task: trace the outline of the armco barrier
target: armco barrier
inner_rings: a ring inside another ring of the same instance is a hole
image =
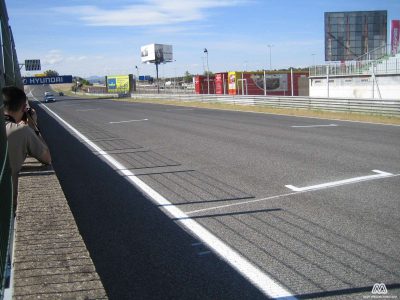
[[[382,115],[400,116],[400,100],[387,100],[365,99],[324,98],[298,97],[268,96],[255,96],[237,95],[233,96],[227,95],[222,95],[172,94],[132,94],[133,99],[155,99],[172,100],[186,102],[194,101],[197,102],[220,103],[239,105],[245,105],[284,108],[304,109],[330,111],[364,113]]]

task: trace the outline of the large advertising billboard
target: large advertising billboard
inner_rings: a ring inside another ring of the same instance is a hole
[[[173,61],[173,52],[172,45],[158,44],[150,44],[141,47],[141,62],[144,63],[164,63]]]
[[[106,85],[107,83],[107,89],[108,93],[128,93],[130,90],[130,80],[129,75],[118,75],[114,76],[107,76]]]
[[[387,11],[361,11],[339,12],[325,12],[325,61],[347,61],[359,59],[363,55],[370,52],[370,59],[378,59],[386,54],[385,46],[387,43]]]
[[[399,50],[400,29],[400,20],[392,20],[391,25],[391,51],[392,55],[398,54],[396,53],[399,52],[400,48]]]

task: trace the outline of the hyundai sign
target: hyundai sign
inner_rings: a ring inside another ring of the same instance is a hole
[[[42,77],[24,77],[22,78],[24,86],[25,85],[33,85],[52,84],[57,84],[72,83],[72,75],[64,75],[66,76],[62,76]]]

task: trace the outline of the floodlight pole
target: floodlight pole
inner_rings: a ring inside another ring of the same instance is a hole
[[[209,64],[208,55],[208,51],[205,47],[204,52],[205,54],[206,52],[207,64],[207,82],[208,94],[210,94],[210,87],[209,72],[210,74],[209,69]]]
[[[136,92],[139,93],[139,67],[136,65],[135,67],[137,71],[137,75],[136,86]]]

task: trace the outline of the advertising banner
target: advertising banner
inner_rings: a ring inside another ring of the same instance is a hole
[[[267,92],[270,91],[282,91],[287,92],[288,90],[288,75],[286,74],[267,74],[265,77],[266,88]],[[263,74],[252,74],[251,77],[252,80],[258,88],[264,90],[264,78]]]
[[[239,72],[228,72],[228,88],[229,94],[234,95],[235,95],[237,91],[236,90],[236,82],[237,76],[240,76]]]
[[[391,27],[391,51],[392,55],[393,55],[397,54],[400,49],[399,48],[400,29],[400,20],[392,20]]]
[[[228,72],[228,84],[229,94],[234,95],[244,94],[247,95],[259,95],[264,94],[264,82],[266,83],[265,89],[268,94],[273,93],[284,94],[288,92],[288,74],[267,74],[264,81],[264,73],[260,72]]]
[[[118,75],[114,76],[107,76],[107,89],[109,93],[126,93],[130,91],[130,82],[129,75]]]
[[[22,78],[24,86],[25,85],[36,85],[51,84],[55,84],[72,83],[72,75],[65,75],[63,76],[41,77],[24,77]]]
[[[149,44],[151,45],[146,45],[141,47],[141,59],[142,63],[156,63],[154,62],[161,63],[169,62],[173,61],[173,52],[172,45],[158,44]]]

